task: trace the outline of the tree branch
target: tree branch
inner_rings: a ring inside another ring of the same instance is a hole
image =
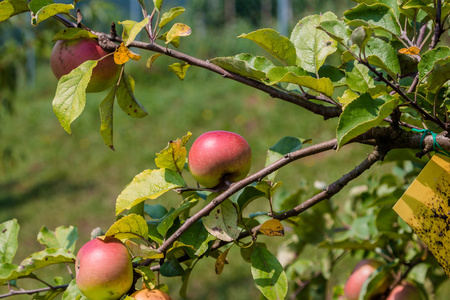
[[[41,292],[45,292],[50,290],[67,289],[68,285],[69,284],[64,284],[66,285],[51,286],[43,288],[27,290],[22,290],[18,291],[14,290],[10,290],[10,292],[9,293],[0,295],[0,298],[5,298],[18,295],[23,295],[30,294],[28,295],[35,294]]]

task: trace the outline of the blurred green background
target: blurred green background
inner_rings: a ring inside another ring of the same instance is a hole
[[[64,27],[53,20],[31,27],[28,15],[21,15],[0,24],[1,47],[0,66],[1,93],[0,101],[0,222],[15,218],[20,222],[19,249],[14,263],[18,263],[29,254],[42,248],[35,238],[42,225],[52,230],[58,226],[77,225],[79,232],[78,248],[88,240],[92,229],[99,226],[105,230],[115,221],[114,208],[115,199],[135,175],[146,169],[155,168],[154,155],[165,147],[169,141],[183,136],[189,131],[193,133],[192,141],[203,132],[219,129],[237,132],[247,139],[254,151],[252,173],[263,167],[267,150],[285,135],[311,139],[314,144],[334,138],[337,120],[323,121],[321,117],[252,89],[202,69],[191,67],[183,82],[167,70],[167,66],[176,60],[160,57],[150,70],[145,67],[145,62],[153,53],[136,50],[142,57],[141,61],[127,63],[126,70],[136,81],[136,96],[150,114],[142,119],[130,119],[117,106],[114,115],[114,152],[104,145],[99,133],[100,125],[98,106],[107,92],[88,95],[85,111],[72,125],[72,135],[68,135],[58,123],[51,106],[57,82],[50,69],[48,60],[52,46],[51,37]],[[240,34],[266,27],[277,29],[288,36],[298,20],[310,14],[331,11],[341,17],[342,12],[353,5],[352,1],[262,0],[205,0],[173,1],[165,0],[163,10],[178,5],[185,6],[186,12],[176,20],[192,27],[192,36],[183,39],[179,51],[203,59],[248,52],[260,55],[266,55],[250,41],[236,38]],[[191,299],[256,299],[259,294],[252,281],[249,265],[243,264],[235,248],[228,257],[230,262],[220,276],[215,275],[211,258],[200,262],[192,274],[187,293]],[[290,164],[279,172],[278,179],[284,182],[281,191],[294,192],[305,182],[311,186],[316,182],[330,183],[349,171],[364,159],[371,148],[361,145],[351,145],[338,152],[331,151]],[[110,23],[117,21],[142,18],[136,1],[81,1],[80,5],[86,26],[96,30],[108,32]],[[179,199],[176,195],[168,194],[152,202],[167,206],[176,205]],[[354,184],[363,183],[365,178],[386,170],[385,166],[378,164]],[[164,279],[176,300],[179,281]],[[29,278],[19,282],[27,288],[39,286]],[[348,188],[333,199],[337,203],[349,192]],[[274,247],[283,239],[266,241]],[[46,271],[43,275],[52,278],[56,272]],[[31,299],[30,295],[13,299]],[[1,287],[0,295],[8,290]]]

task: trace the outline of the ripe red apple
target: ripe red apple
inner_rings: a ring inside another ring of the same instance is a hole
[[[344,291],[345,299],[352,300],[358,300],[361,292],[362,287],[364,283],[367,279],[378,267],[382,266],[382,263],[376,260],[372,259],[366,259],[359,262],[354,268],[344,287]],[[380,293],[383,293],[387,289],[388,285],[387,283],[385,286],[381,287]]]
[[[85,296],[91,300],[113,300],[118,299],[131,288],[133,281],[133,270],[131,258],[127,248],[120,240],[112,237],[106,237],[104,240],[96,238],[88,242],[82,246],[77,255],[76,264],[76,282],[79,289]]]
[[[241,136],[232,132],[218,130],[204,133],[195,140],[190,150],[188,159],[190,171],[192,175],[197,181],[201,185],[208,188],[214,188],[225,181],[234,182],[241,180],[247,175],[250,169],[252,156],[251,149],[246,140]]]
[[[142,289],[142,290],[134,292],[134,293],[130,295],[137,300],[172,300],[172,298],[166,293],[160,290],[156,289],[151,289],[153,290],[147,289]]]
[[[83,39],[69,40],[58,40],[55,44],[51,53],[50,60],[51,69],[58,80],[63,76],[67,74],[84,62],[88,60],[97,60],[109,54],[109,53],[103,50],[95,39],[87,38],[81,38]],[[94,69],[86,91],[91,93],[100,92],[112,86],[116,83],[121,66],[115,64],[113,55],[110,55],[99,61],[97,65]]]
[[[422,299],[418,290],[414,285],[408,282],[403,282],[402,284],[395,287],[390,293],[386,300],[420,300]]]

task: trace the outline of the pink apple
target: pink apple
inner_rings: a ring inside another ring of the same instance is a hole
[[[88,242],[82,246],[77,255],[76,264],[76,282],[79,289],[85,296],[91,300],[113,300],[118,299],[123,295],[131,288],[133,281],[133,270],[131,257],[125,245],[118,239],[111,237],[106,237],[104,240],[96,238]]]
[[[345,299],[350,300],[358,300],[361,292],[362,287],[364,283],[367,279],[378,267],[382,266],[382,263],[376,260],[372,259],[366,259],[359,262],[354,268],[352,272],[345,285],[344,290]],[[380,293],[385,292],[389,284],[385,283],[380,289]]]
[[[420,300],[422,299],[418,290],[414,285],[408,282],[403,282],[402,284],[395,287],[390,293],[386,300]]]
[[[109,53],[103,50],[95,39],[85,38],[72,40],[58,40],[55,44],[51,53],[50,60],[51,69],[58,80],[63,76],[67,74],[84,62],[88,60],[97,60],[109,54]],[[112,86],[116,83],[121,67],[114,62],[113,55],[110,55],[99,61],[97,65],[94,69],[86,91],[91,93],[100,92]]]
[[[218,130],[204,133],[195,140],[190,150],[188,159],[190,171],[192,175],[197,181],[201,185],[208,188],[213,188],[227,181],[232,183],[243,179],[248,173],[250,169],[252,156],[251,149],[246,140],[241,136],[232,132]]]

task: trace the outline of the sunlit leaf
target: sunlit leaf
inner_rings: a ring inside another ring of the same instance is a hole
[[[156,10],[160,11],[162,4],[164,0],[153,0],[154,6]],[[144,0],[139,0],[142,1]]]
[[[21,277],[27,275],[39,269],[46,267],[50,265],[62,263],[71,263],[75,262],[76,257],[73,253],[66,249],[60,248],[49,248],[32,254],[21,262],[17,270],[21,273]]]
[[[266,74],[269,70],[275,66],[271,61],[264,57],[259,56],[255,56],[251,54],[242,53],[235,56],[229,57],[220,57],[211,59],[210,62],[219,66],[226,70],[243,76],[257,79],[261,79],[266,78]]]
[[[262,234],[269,236],[284,236],[284,228],[280,221],[276,219],[272,219],[267,221],[262,224],[259,230]]]
[[[191,33],[191,29],[188,25],[180,23],[175,23],[172,27],[167,33],[166,38],[166,44],[170,43],[173,39],[178,38],[176,37],[189,36]]]
[[[398,101],[395,97],[388,95],[374,99],[368,94],[368,93],[364,93],[358,98],[349,103],[344,110],[339,119],[337,130],[338,149],[350,140],[363,133],[375,126],[379,125],[384,119],[390,115],[397,105]]]
[[[63,13],[68,14],[71,9],[74,9],[74,6],[71,4],[54,3],[44,6],[36,11],[32,8],[32,4],[30,2],[30,7],[34,13],[32,15],[31,23],[34,27],[35,26],[41,22],[51,17],[60,13]]]
[[[172,141],[169,142],[168,146],[158,153],[156,154],[155,163],[158,168],[164,168],[171,169],[175,171],[180,173],[183,169],[186,162],[187,151],[185,146],[192,134],[191,132],[188,132],[183,138]]]
[[[11,219],[13,220],[6,221],[0,224],[0,263],[11,263],[14,257],[18,247],[18,235],[20,226],[16,219]]]
[[[326,58],[337,50],[337,42],[333,39],[325,32],[316,27],[323,21],[336,20],[337,16],[330,12],[319,15],[314,15],[308,16],[299,21],[292,32],[290,39],[294,45],[296,49],[297,56],[299,60],[299,66],[309,72],[316,73],[324,63]]]
[[[230,242],[238,238],[240,231],[238,224],[238,213],[236,208],[230,200],[226,200],[218,206],[212,210],[208,216],[203,217],[203,224],[210,234],[220,239],[221,240]]]
[[[1,2],[0,3],[0,22],[4,21],[15,15],[25,12],[30,10],[28,4],[26,0],[5,0]]]
[[[288,281],[282,265],[272,253],[263,247],[257,247],[253,252],[251,259],[252,267],[251,265],[251,270],[253,278],[257,287],[266,298],[270,300],[284,299],[287,293],[288,287]]]
[[[353,90],[362,93],[368,91],[366,90],[375,86],[373,78],[369,75],[369,69],[365,66],[356,62],[352,61],[352,62],[347,63],[346,70],[346,81],[349,87]]]
[[[92,33],[91,32],[81,28],[66,28],[53,36],[52,41],[63,40],[73,40],[83,38],[97,38],[97,36]]]
[[[157,25],[161,28],[174,19],[178,16],[185,12],[185,9],[182,7],[174,7],[170,9],[169,12],[165,12],[161,17],[161,20],[159,24]]]
[[[155,170],[146,170],[135,176],[131,183],[121,192],[116,201],[116,215],[122,212],[123,210],[128,209],[141,202],[147,199],[156,199],[161,195],[173,189],[181,187],[185,185],[183,178],[175,171],[168,169],[159,169]]]
[[[429,50],[425,52],[422,56],[420,61],[418,64],[419,77],[421,81],[422,79],[426,77],[433,68],[436,62],[440,60],[445,59],[450,56],[450,48],[446,46],[439,46],[434,49]]]
[[[334,87],[332,81],[328,78],[315,78],[308,75],[298,75],[303,73],[305,71],[298,67],[273,67],[267,74],[269,81],[270,85],[276,84],[280,82],[286,82],[294,84],[308,88],[324,94],[331,97],[334,91]]]
[[[78,231],[77,227],[73,226],[66,227],[64,226],[60,226],[55,229],[55,231],[49,231],[44,225],[39,232],[38,237],[38,242],[44,245],[48,248],[62,248],[72,251],[70,252],[75,252],[75,244],[78,237]]]
[[[169,65],[168,69],[177,75],[180,80],[184,80],[187,70],[190,66],[188,63],[174,63],[170,65]]]
[[[377,38],[371,38],[367,43],[365,50],[366,57],[370,64],[379,67],[388,73],[391,77],[396,78],[400,71],[400,65],[397,54],[395,50],[392,46],[381,39]]]
[[[347,45],[351,37],[351,31],[347,24],[341,20],[328,20],[320,22],[320,24],[317,28],[322,30],[325,32],[335,40],[342,44]]]
[[[157,283],[157,281],[156,274],[147,266],[138,266],[133,270],[143,277],[141,277],[143,281],[143,282],[148,289],[152,289],[156,287]]]
[[[237,37],[248,39],[254,42],[274,57],[282,62],[286,65],[295,65],[297,60],[296,51],[294,46],[288,38],[281,35],[274,29],[267,28],[265,29],[261,29],[251,32],[247,34],[242,34]]]
[[[135,97],[134,94],[135,82],[133,78],[129,75],[125,74],[119,84],[116,95],[117,97],[117,101],[122,110],[128,115],[135,118],[142,118],[148,115],[148,113],[145,109]]]
[[[148,246],[145,244],[137,244],[130,240],[126,240],[125,243],[127,247],[131,253],[133,257],[138,257],[142,259],[159,259],[164,258],[164,253],[158,252],[155,248]]]
[[[450,58],[446,58],[438,61],[435,63],[433,68],[428,78],[428,90],[432,92],[437,92],[449,79],[450,81]]]
[[[130,20],[119,22],[123,27],[122,38],[124,45],[127,46],[134,41],[137,36],[140,32],[149,22],[149,18],[144,18],[142,21],[138,22]]]
[[[122,43],[121,43],[119,47],[115,50],[114,55],[114,61],[117,65],[121,65],[125,63],[130,59],[137,61],[141,59],[141,56],[136,54],[131,51]]]
[[[123,239],[139,237],[146,238],[148,233],[148,228],[147,224],[145,220],[142,216],[135,214],[131,214],[121,218],[112,225],[105,234],[105,236],[111,236],[115,237],[119,239]]]
[[[70,124],[81,114],[84,109],[86,100],[86,87],[88,86],[92,73],[93,69],[99,61],[89,60],[83,63],[68,74],[62,76],[58,82],[56,93],[52,103],[54,111],[60,123],[66,132],[71,133]]]
[[[345,12],[344,16],[348,24],[354,26],[372,26],[377,29],[381,29],[398,36],[401,34],[401,30],[395,14],[392,8],[387,5],[380,3],[376,3],[369,5],[365,3],[360,3],[359,5]]]

